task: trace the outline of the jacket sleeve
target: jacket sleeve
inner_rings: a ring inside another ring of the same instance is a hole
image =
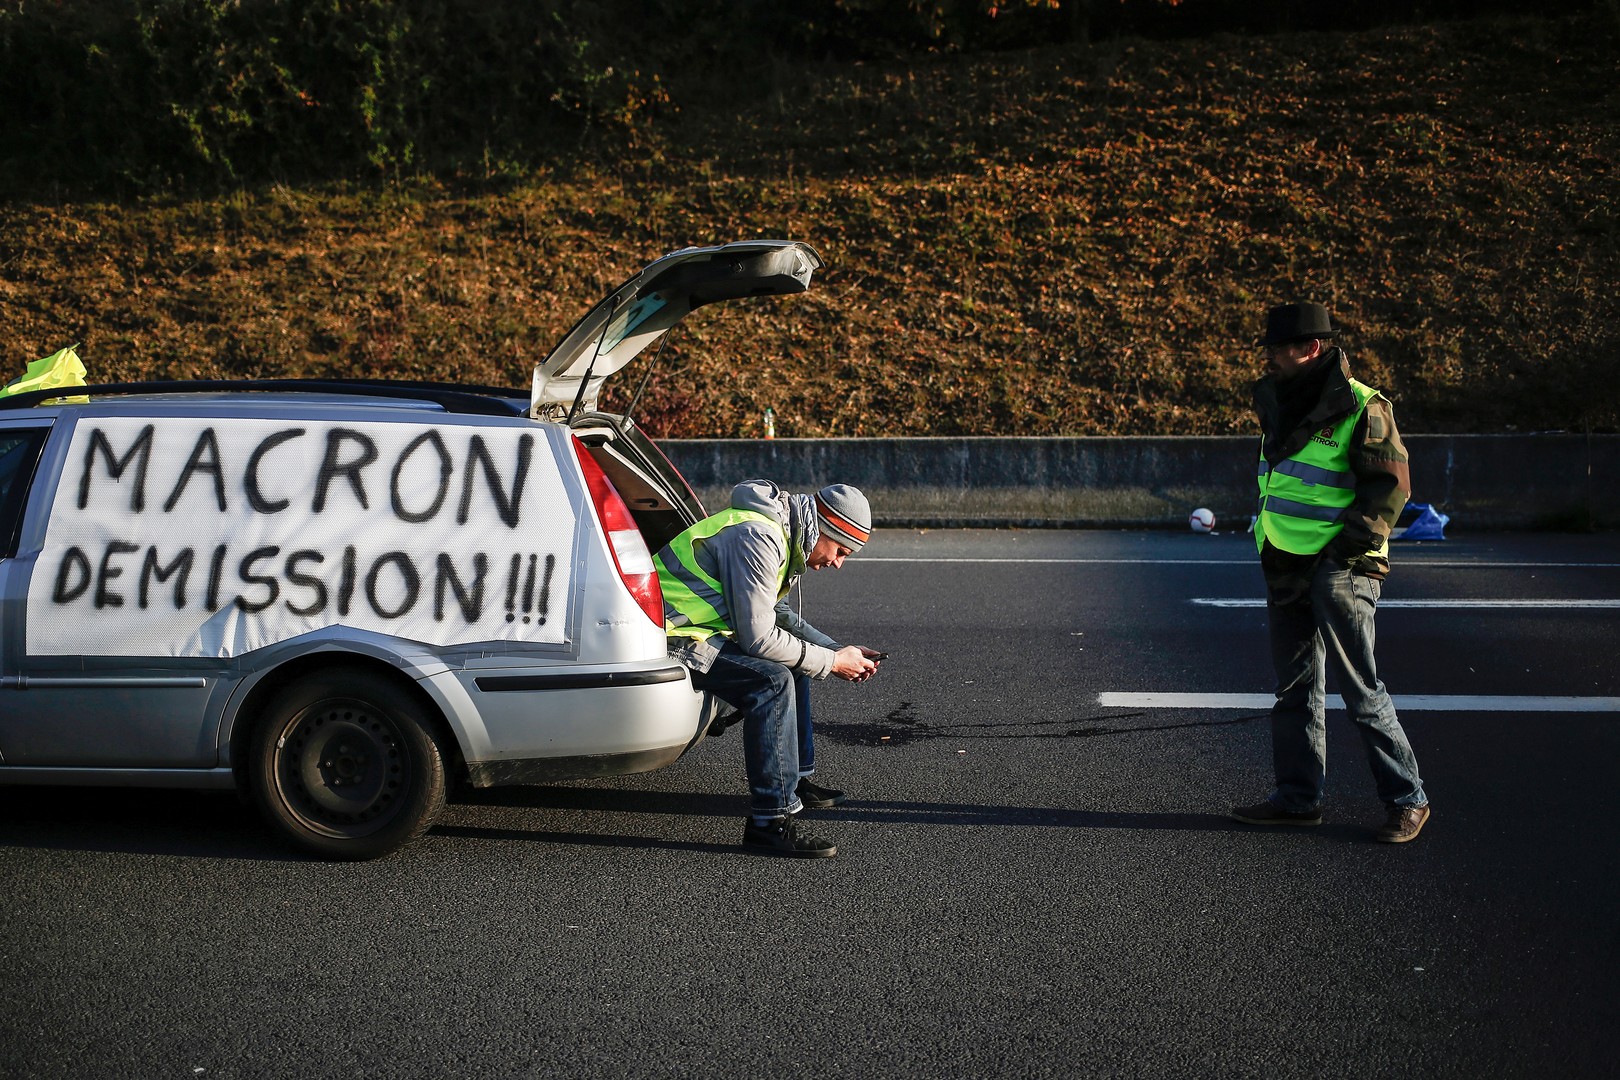
[[[776,606],[777,625],[789,633],[815,644],[835,651],[840,647],[837,641],[819,630],[802,617],[799,613],[793,610],[788,600],[784,598]]]
[[[833,650],[789,632],[778,624],[777,577],[788,556],[780,530],[760,522],[745,522],[723,530],[709,545],[715,560],[715,575],[725,598],[736,645],[750,655],[779,662],[791,669],[818,679],[831,674]]]
[[[1341,514],[1344,529],[1334,543],[1337,551],[1351,558],[1375,550],[1389,538],[1410,494],[1410,474],[1407,453],[1395,423],[1393,406],[1381,393],[1371,398],[1352,435],[1349,457],[1351,468],[1356,477],[1355,502]]]

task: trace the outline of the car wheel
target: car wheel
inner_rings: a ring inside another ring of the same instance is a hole
[[[367,672],[333,670],[303,678],[277,694],[268,704],[254,735],[249,769],[253,799],[272,827],[302,849],[326,858],[350,860],[372,859],[393,851],[430,828],[444,807],[446,783],[443,756],[424,708],[402,688]]]

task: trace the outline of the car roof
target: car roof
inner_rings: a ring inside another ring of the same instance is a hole
[[[0,398],[0,418],[20,415],[26,410],[45,408],[53,413],[85,405],[117,411],[120,406],[191,405],[203,408],[249,405],[256,408],[316,404],[338,406],[424,410],[461,414],[513,417],[527,415],[528,390],[397,380],[357,379],[261,379],[257,380],[205,380],[96,384],[87,386],[33,391]]]

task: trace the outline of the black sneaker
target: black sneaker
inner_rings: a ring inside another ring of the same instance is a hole
[[[1322,818],[1319,810],[1299,811],[1292,811],[1281,808],[1268,800],[1257,805],[1233,807],[1230,812],[1231,817],[1241,822],[1257,825],[1282,825],[1313,826],[1321,824]]]
[[[833,807],[841,804],[848,798],[844,791],[822,787],[812,782],[807,778],[801,778],[797,784],[795,792],[806,808],[821,809]]]
[[[750,821],[746,824],[743,837],[743,847],[759,854],[806,858],[832,857],[836,855],[836,846],[829,841],[797,831],[795,820],[791,817],[780,817],[772,820],[768,825],[760,826]]]

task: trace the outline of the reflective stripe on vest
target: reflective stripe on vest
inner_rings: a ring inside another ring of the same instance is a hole
[[[705,639],[716,634],[729,635],[734,631],[728,621],[730,613],[720,583],[702,570],[695,556],[694,541],[710,539],[728,527],[748,521],[762,521],[774,526],[782,535],[785,548],[788,544],[787,531],[777,519],[756,511],[728,509],[700,521],[683,532],[653,558],[663,596],[666,631],[667,635]],[[777,589],[780,596],[786,584],[787,566],[785,560],[778,573]]]
[[[1293,456],[1269,467],[1262,450],[1258,465],[1259,509],[1255,534],[1258,548],[1269,540],[1276,549],[1306,556],[1321,551],[1342,529],[1341,512],[1355,502],[1355,477],[1349,466],[1349,444],[1355,428],[1376,390],[1351,379],[1357,407],[1333,427],[1319,431]],[[1374,550],[1381,555],[1387,552],[1387,542]]]

